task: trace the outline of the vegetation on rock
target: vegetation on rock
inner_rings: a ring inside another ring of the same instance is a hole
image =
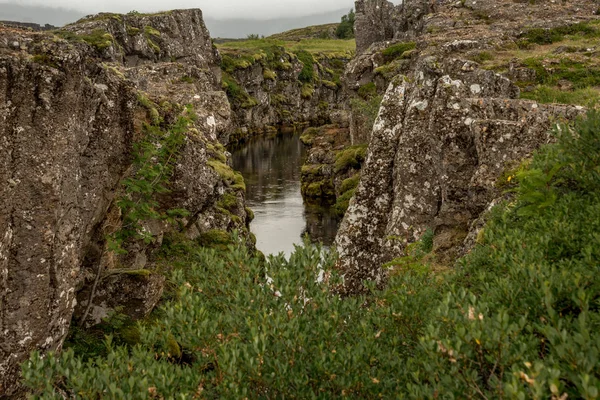
[[[341,21],[337,28],[335,33],[337,38],[342,39],[347,39],[354,38],[355,11],[352,8],[347,15],[342,16]]]
[[[515,197],[492,210],[477,247],[457,264],[455,271],[436,271],[430,231],[410,253],[411,259],[391,265],[389,287],[381,291],[372,286],[368,295],[341,298],[335,291],[342,280],[334,268],[336,258],[310,246],[299,248],[288,260],[274,256],[265,263],[248,255],[244,246],[230,245],[223,254],[183,242],[165,251],[176,266],[170,277],[176,292],[162,303],[151,322],[138,325],[137,345],[115,345],[110,335],[105,341],[106,353],[84,360],[72,350],[43,357],[35,352],[23,366],[24,381],[38,398],[57,398],[65,396],[146,399],[202,396],[210,398],[330,398],[335,397],[368,398],[405,396],[415,398],[456,397],[505,398],[598,398],[600,390],[600,278],[598,261],[600,252],[600,114],[591,111],[587,120],[578,121],[574,128],[561,126],[556,132],[558,142],[537,152],[528,168],[509,178]]]

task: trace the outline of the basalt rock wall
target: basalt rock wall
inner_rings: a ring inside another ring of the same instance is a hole
[[[518,88],[507,79],[492,72],[478,69],[476,64],[458,60],[443,61],[430,58],[422,61],[413,74],[395,78],[386,92],[378,118],[373,129],[366,162],[363,168],[360,183],[335,241],[340,255],[340,266],[345,273],[347,289],[351,292],[362,291],[362,281],[369,280],[382,283],[385,278],[383,264],[403,255],[406,245],[416,240],[429,228],[435,232],[434,247],[441,253],[454,251],[462,246],[471,224],[501,192],[495,183],[505,169],[529,155],[540,146],[551,141],[550,129],[553,121],[573,119],[583,111],[581,107],[554,105],[544,105],[529,101],[517,100]]]
[[[311,125],[318,126],[330,123],[347,124],[347,97],[340,81],[340,77],[351,57],[349,54],[335,57],[311,55],[302,62],[296,55],[281,48],[274,63],[269,63],[262,59],[239,66],[227,72],[224,80],[227,91],[227,83],[238,86],[242,94],[229,91],[233,114],[233,136],[229,141],[234,142],[259,134],[275,131],[280,128]],[[300,80],[300,74],[312,57],[312,62],[310,66],[312,79]]]
[[[160,246],[164,235],[172,231],[193,238],[214,230],[248,229],[242,179],[228,167],[228,156],[220,142],[228,132],[231,112],[225,93],[221,91],[218,60],[198,9],[151,15],[99,15],[89,17],[57,34],[28,32],[0,27],[0,181],[0,301],[0,397],[13,395],[18,388],[20,365],[33,350],[60,350],[75,313],[81,325],[95,324],[114,307],[125,306],[125,313],[136,319],[148,314],[160,296],[164,279],[153,273],[153,254]],[[124,227],[124,211],[118,199],[136,200],[135,193],[128,192],[123,179],[137,179],[136,144],[142,142],[160,151],[161,143],[147,137],[149,131],[163,138],[182,116],[190,122],[182,130],[183,139],[168,162],[171,166],[164,190],[153,199],[157,213],[172,209],[185,210],[174,224],[162,219],[140,221],[140,230],[149,240],[132,239],[122,245],[127,254],[116,253],[106,236]],[[218,204],[227,195],[229,208],[226,212]]]

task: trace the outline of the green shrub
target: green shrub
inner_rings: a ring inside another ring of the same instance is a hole
[[[315,79],[315,74],[314,67],[315,61],[311,53],[305,50],[300,50],[295,53],[301,63],[304,65],[298,77],[300,81],[306,84],[312,84]]]
[[[170,278],[178,293],[161,303],[151,323],[138,324],[138,345],[116,345],[110,336],[105,341],[106,353],[83,360],[71,350],[43,357],[35,352],[23,366],[23,379],[35,398],[109,398],[122,399],[175,398],[201,396],[208,398],[440,398],[598,398],[600,386],[600,130],[600,114],[591,111],[587,120],[578,121],[574,130],[563,126],[557,132],[557,143],[536,152],[529,168],[517,173],[515,197],[491,211],[480,245],[460,261],[453,273],[433,273],[427,261],[436,238],[431,230],[406,251],[412,259],[391,271],[387,288],[380,291],[367,282],[368,295],[341,297],[336,292],[342,278],[336,273],[336,257],[310,245],[297,248],[288,261],[283,256],[271,257],[265,262],[249,256],[245,247],[233,239],[226,251],[218,252],[197,246],[177,249],[168,261],[176,267]]]
[[[340,23],[336,29],[335,36],[339,39],[350,39],[354,37],[355,12],[352,8],[347,15],[342,16]]]

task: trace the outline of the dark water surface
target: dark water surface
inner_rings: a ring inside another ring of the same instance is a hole
[[[232,150],[234,168],[242,173],[246,183],[248,204],[255,214],[255,218],[251,225],[251,231],[257,236],[257,248],[265,254],[277,254],[282,251],[288,256],[294,249],[294,244],[301,244],[303,235],[307,232],[313,241],[329,245],[333,242],[340,221],[328,207],[310,206],[304,204],[301,194],[300,183],[301,168],[306,156],[306,149],[299,139],[299,134],[281,133],[270,137],[257,137]]]

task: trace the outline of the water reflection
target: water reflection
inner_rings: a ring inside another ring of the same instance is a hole
[[[248,206],[255,212],[255,218],[251,225],[251,231],[257,236],[257,248],[266,254],[275,254],[281,252],[289,255],[294,249],[294,244],[301,244],[304,233],[308,233],[313,241],[329,245],[333,242],[340,220],[326,207],[304,206],[300,189],[300,175],[301,167],[306,157],[306,151],[297,134],[286,133],[272,136],[256,138],[232,150],[234,168],[242,173],[246,182]]]

